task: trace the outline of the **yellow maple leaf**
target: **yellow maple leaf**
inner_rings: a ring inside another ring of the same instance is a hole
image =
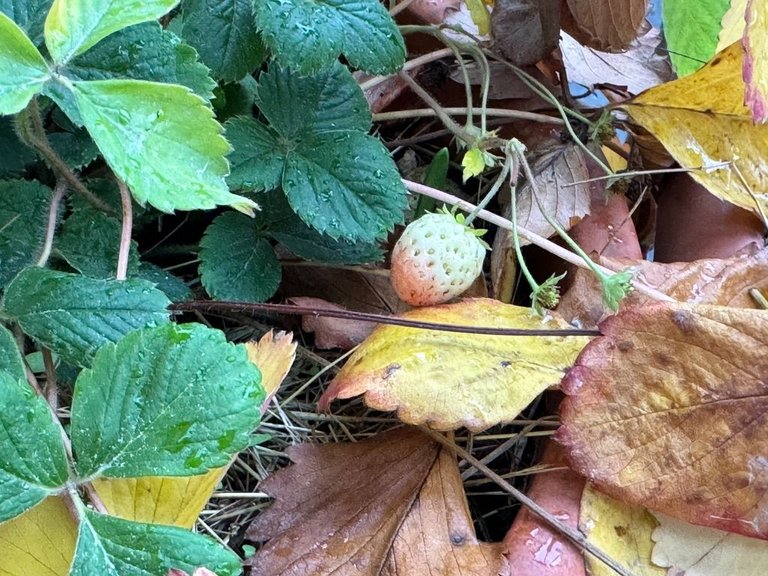
[[[765,169],[765,159],[768,155],[768,126],[754,125],[749,108],[744,105],[745,86],[742,77],[744,50],[738,42],[716,55],[706,66],[693,74],[646,91],[623,106],[635,122],[653,134],[682,166],[693,169],[691,176],[715,196],[757,213],[768,211],[768,174]]]
[[[49,497],[38,505],[18,516],[0,525],[0,576],[68,576],[76,545],[77,529],[75,522],[60,497]]]
[[[349,359],[320,400],[321,408],[327,408],[334,398],[348,398],[363,394],[366,405],[379,410],[397,410],[399,419],[410,424],[426,424],[436,429],[447,430],[465,426],[474,430],[481,430],[501,422],[513,420],[542,390],[558,383],[589,339],[585,337],[493,336],[384,325],[377,328]],[[551,329],[570,328],[566,322],[553,316],[543,319],[532,314],[530,308],[508,305],[491,299],[477,298],[446,305],[420,308],[403,314],[405,318],[427,322],[502,328]]]

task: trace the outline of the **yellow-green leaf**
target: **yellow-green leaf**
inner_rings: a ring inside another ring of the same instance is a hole
[[[485,163],[482,150],[476,148],[472,148],[466,152],[462,160],[463,174],[463,181],[466,182],[469,178],[481,175],[485,168]]]
[[[740,43],[735,43],[717,55],[704,67],[690,76],[650,89],[624,105],[634,121],[653,134],[683,167],[692,169],[691,176],[717,197],[754,212],[768,211],[768,174],[765,169],[765,159],[768,155],[768,125],[754,125],[749,108],[744,105],[745,84],[742,78],[744,51]]]
[[[0,115],[13,114],[22,110],[33,96],[41,90],[43,85],[49,76],[48,68],[41,54],[22,30],[10,18],[0,11],[0,75],[3,79],[0,83]]]
[[[67,576],[74,553],[77,533],[77,526],[61,498],[52,496],[21,515],[0,525],[0,576]]]
[[[587,485],[582,496],[579,523],[580,530],[586,535],[588,540],[625,568],[634,576],[666,576],[666,571],[654,565],[651,559],[654,543],[651,537],[657,523],[652,514],[642,507],[628,505],[601,493]],[[590,555],[584,556],[592,576],[615,576],[615,572],[601,561]]]
[[[491,21],[490,14],[487,9],[483,0],[466,0],[466,4],[470,12],[473,21],[478,28],[478,32],[482,36],[489,34],[491,30]]]
[[[150,477],[119,479],[101,478],[94,480],[93,484],[110,514],[129,520],[140,522],[173,525],[185,528],[192,528],[216,486],[228,468],[228,466],[210,470],[201,476],[183,477]]]
[[[179,0],[54,0],[45,22],[44,31],[46,45],[53,59],[60,64],[85,51],[110,34],[128,26],[156,19],[164,15],[176,5]]]
[[[320,400],[320,408],[327,408],[334,399],[352,397],[363,394],[366,405],[379,410],[397,410],[399,418],[408,424],[426,424],[436,429],[447,430],[465,426],[476,431],[513,419],[543,390],[558,383],[588,341],[587,337],[539,336],[493,336],[384,325],[377,328],[351,357]],[[571,326],[553,316],[543,319],[532,314],[531,309],[504,304],[495,300],[478,298],[446,305],[416,309],[404,314],[404,318],[426,322],[501,328],[544,329],[563,329]]]

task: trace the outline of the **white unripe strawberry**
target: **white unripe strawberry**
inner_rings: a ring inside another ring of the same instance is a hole
[[[464,292],[481,273],[487,244],[478,237],[486,231],[473,229],[464,224],[464,217],[446,212],[425,214],[408,225],[394,247],[391,258],[391,279],[394,289],[402,301],[414,306],[428,306],[446,302]]]

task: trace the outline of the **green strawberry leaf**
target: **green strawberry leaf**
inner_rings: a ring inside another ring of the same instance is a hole
[[[172,302],[180,302],[192,298],[192,292],[185,282],[181,279],[160,267],[150,263],[142,262],[136,276],[140,278],[155,284],[157,289],[161,290]]]
[[[233,454],[248,446],[250,434],[260,420],[260,404],[264,396],[259,369],[249,361],[245,346],[228,343],[222,332],[199,325],[166,324],[133,332],[115,344],[107,344],[96,354],[91,368],[82,371],[76,384],[72,408],[71,439],[77,458],[76,468],[82,476],[92,477],[189,476],[203,473],[212,468],[225,465]]]
[[[0,84],[0,115],[17,113],[25,107],[34,95],[40,92],[43,86],[50,76],[48,67],[43,57],[21,28],[4,13],[0,12],[0,76],[3,80]]]
[[[118,518],[85,510],[80,520],[77,544],[71,569],[70,576],[155,576],[165,576],[172,567],[191,573],[198,567],[205,566],[220,576],[235,576],[241,573],[240,561],[236,555],[213,540],[177,527],[132,522]]]
[[[182,4],[182,21],[181,36],[197,50],[203,60],[217,79],[227,82],[239,80],[260,66],[266,55],[266,50],[259,36],[253,21],[253,0],[184,0]]]
[[[29,164],[35,161],[37,157],[34,151],[20,141],[14,129],[12,118],[0,116],[0,156],[3,160],[0,163],[0,178],[6,178],[10,176],[16,176],[23,172]]]
[[[130,2],[117,2],[113,0],[54,0],[45,22],[44,31],[46,46],[56,64],[65,64],[75,56],[84,52],[109,35],[121,29],[132,25],[157,19],[167,13],[177,4],[179,0],[146,0]]]
[[[377,0],[262,0],[256,4],[256,24],[261,31],[264,41],[278,60],[306,73],[319,70],[331,64],[341,55],[355,68],[378,74],[394,72],[403,65],[405,57],[405,48],[402,36],[383,5]]]
[[[230,193],[224,180],[229,168],[225,156],[230,148],[221,134],[221,129],[204,100],[183,87],[136,80],[76,81],[73,87],[79,110],[84,123],[111,168],[131,189],[136,200],[142,205],[147,202],[162,211],[209,209],[219,205],[229,205],[249,213],[255,205],[250,200]]]
[[[84,275],[94,278],[115,278],[121,234],[121,223],[116,219],[88,206],[78,208],[66,219],[56,240],[55,247],[61,256],[76,270]],[[132,240],[129,255],[128,271],[130,276],[134,276],[139,267],[138,245]]]
[[[48,406],[43,398],[35,393],[23,377],[17,378],[4,371],[0,373],[0,396],[2,403],[0,414],[0,511],[0,522],[13,518],[40,502],[65,484],[68,476],[67,460],[60,429],[54,421]]]
[[[0,324],[0,372],[6,373],[15,380],[25,380],[26,374],[22,357],[19,348],[13,335],[8,329]]]
[[[16,23],[26,34],[37,47],[41,47],[43,43],[43,28],[45,19],[51,4],[51,0],[0,0],[0,12],[4,13]]]
[[[194,48],[182,42],[178,36],[161,28],[156,22],[148,22],[121,30],[105,39],[92,49],[77,57],[66,67],[66,75],[75,80],[104,80],[120,78],[126,78],[183,85],[189,88],[196,94],[207,100],[212,98],[215,83],[209,76],[208,68],[201,63]]]
[[[82,129],[77,129],[72,132],[65,131],[59,132],[55,132],[48,134],[48,139],[51,146],[70,168],[75,169],[79,169],[93,162],[98,156],[99,152],[98,148],[86,130]]]
[[[662,9],[663,29],[672,64],[679,77],[693,73],[711,59],[715,52],[721,27],[721,20],[731,4],[730,0],[702,0],[695,2],[668,1],[663,3]]]
[[[406,202],[404,189],[398,172],[388,152],[378,140],[366,134],[371,122],[366,102],[349,71],[338,63],[331,68],[307,77],[276,66],[260,77],[257,104],[272,126],[268,127],[252,119],[234,119],[227,124],[229,138],[235,148],[232,157],[235,170],[229,184],[256,189],[282,187],[293,210],[309,225],[331,238],[372,243],[401,221]]]
[[[250,116],[253,111],[257,86],[257,83],[253,76],[248,75],[238,82],[225,84],[216,91],[216,97],[213,102],[217,117],[222,121],[231,118],[239,116]]]
[[[202,284],[210,295],[216,300],[251,301],[262,302],[272,296],[279,286],[281,278],[281,267],[276,255],[268,240],[259,234],[252,219],[237,213],[229,212],[218,216],[208,228],[200,244],[200,271]]]
[[[115,342],[134,329],[168,322],[168,299],[148,282],[141,280],[120,281],[96,279],[40,268],[28,268],[15,277],[6,290],[3,303],[5,313],[21,325],[24,331],[71,363],[81,366],[89,365],[97,349],[109,342]]]
[[[0,181],[0,290],[4,287],[24,268],[37,262],[42,252],[48,220],[48,211],[52,194],[50,189],[35,181],[16,180]]]

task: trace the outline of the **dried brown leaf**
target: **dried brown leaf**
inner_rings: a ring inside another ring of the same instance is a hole
[[[376,327],[376,323],[344,318],[336,318],[312,315],[303,315],[302,320],[302,330],[315,334],[315,346],[320,349],[328,349],[339,348],[347,350],[361,343],[372,331]],[[347,309],[322,299],[306,297],[293,297],[289,299],[292,304],[319,309],[328,309],[342,311]]]
[[[573,466],[599,489],[627,503],[642,505],[686,521],[768,540],[768,355],[768,311],[701,305],[663,304],[625,309],[601,324],[602,336],[588,344],[561,385],[568,396],[561,406],[562,425],[556,436],[568,449]]]
[[[564,0],[568,8],[562,23],[563,29],[584,44],[599,50],[616,52],[627,49],[632,41],[637,37],[644,27],[646,13],[648,4],[647,0]]]
[[[560,20],[560,0],[496,0],[491,18],[494,47],[513,63],[522,66],[534,64],[546,56],[557,46]]]

